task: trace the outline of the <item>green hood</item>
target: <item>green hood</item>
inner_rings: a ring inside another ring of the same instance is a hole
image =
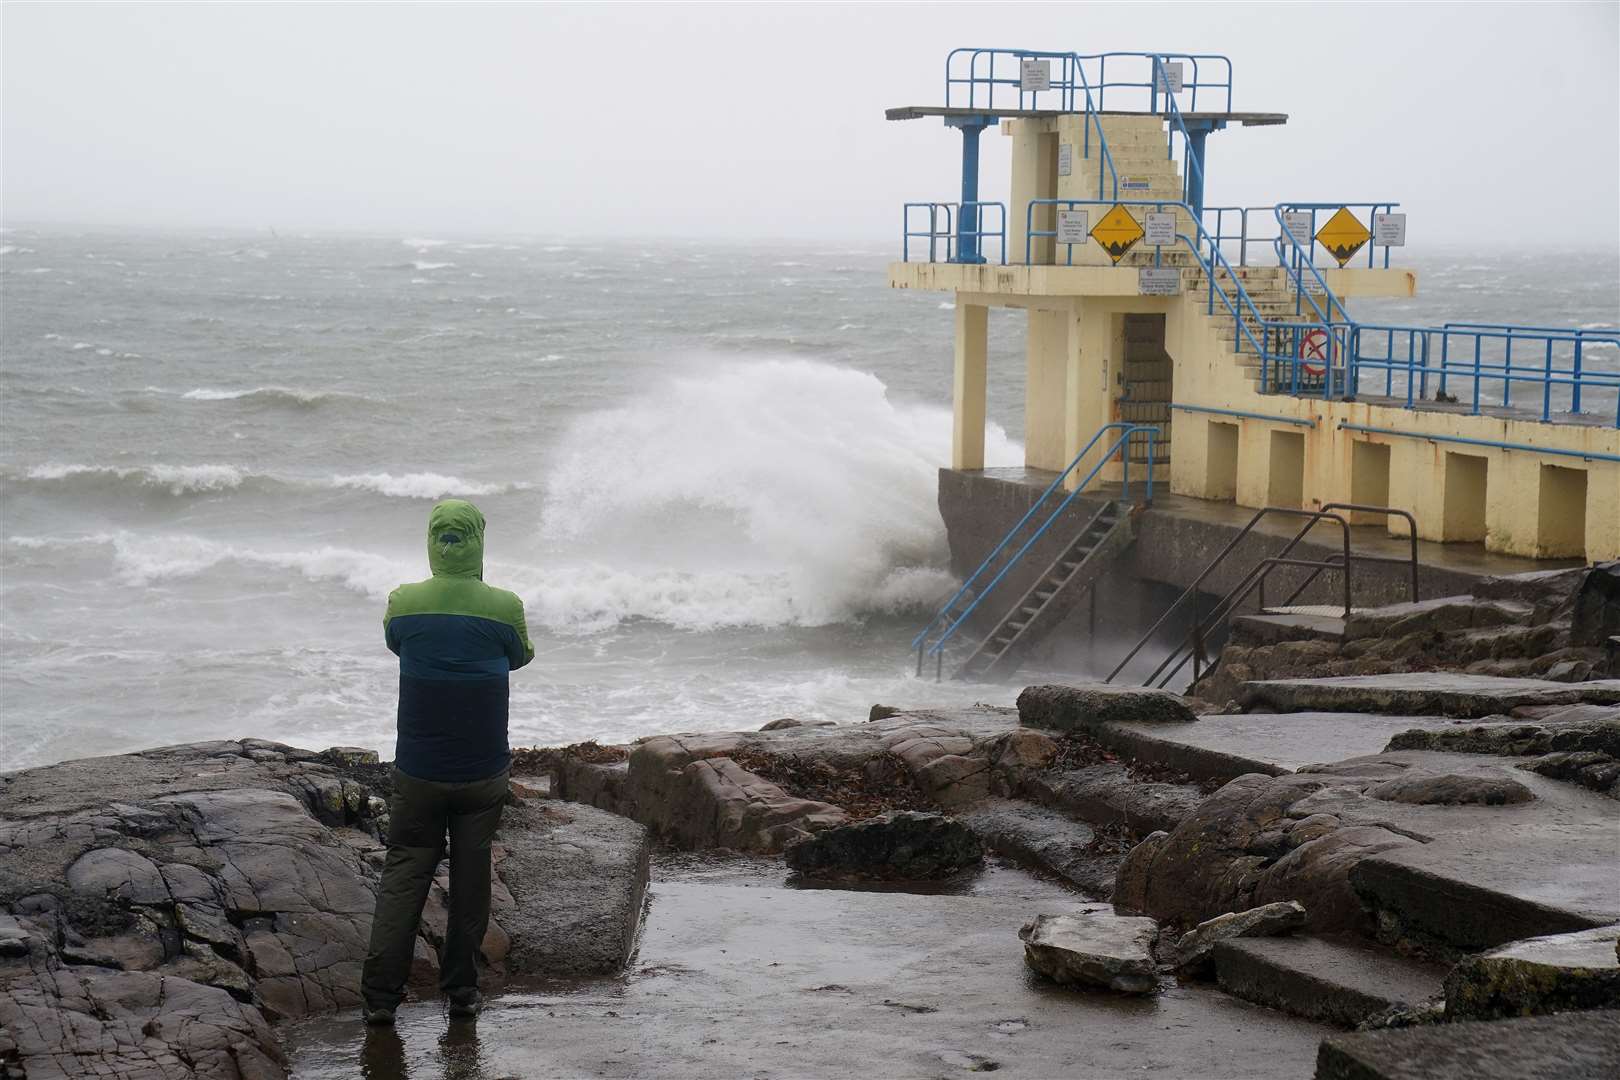
[[[430,513],[428,536],[428,557],[434,577],[456,577],[482,579],[485,521],[480,511],[467,501],[452,499],[438,502]]]

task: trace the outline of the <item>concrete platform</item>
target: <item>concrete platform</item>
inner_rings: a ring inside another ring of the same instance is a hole
[[[1280,937],[1272,938],[1241,938],[1218,943],[1213,953],[1218,981],[1223,989],[1242,998],[1312,1020],[1351,1027],[1393,1006],[1415,1006],[1440,998],[1446,968],[1410,960],[1357,945],[1307,937]]]
[[[1013,869],[993,868],[959,895],[786,888],[779,862],[746,873],[713,861],[655,866],[650,911],[638,959],[625,980],[535,986],[494,997],[477,1023],[447,1023],[437,1003],[405,1006],[396,1028],[368,1031],[352,1016],[300,1024],[283,1032],[295,1075],[303,1080],[456,1076],[462,1080],[501,1077],[946,1077],[984,1071],[1025,1078],[1126,1076],[1185,1077],[1190,1067],[1211,1080],[1258,1080],[1307,1076],[1326,1028],[1229,998],[1211,986],[1171,986],[1149,998],[1071,991],[1048,984],[1025,968],[1017,928],[1038,912],[1059,913],[1082,905],[1079,897]]]
[[[1464,1023],[1344,1035],[1324,1041],[1317,1061],[1316,1080],[1610,1080],[1620,1072],[1620,1011],[1601,1011],[1481,1023]]]
[[[1444,725],[1445,721],[1427,716],[1390,716],[1334,712],[1301,712],[1297,713],[1209,714],[1189,725],[1109,724],[1096,735],[1114,751],[1183,771],[1199,779],[1228,780],[1249,772],[1279,775],[1310,765],[1382,753],[1391,737],[1406,730]]]
[[[1620,680],[1597,680],[1575,683],[1446,672],[1419,672],[1310,679],[1267,680],[1244,683],[1240,698],[1243,706],[1287,712],[1322,709],[1378,713],[1475,718],[1507,713],[1520,706],[1591,704],[1607,705],[1620,704]]]

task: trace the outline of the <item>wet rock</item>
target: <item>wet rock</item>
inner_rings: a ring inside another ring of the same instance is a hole
[[[880,704],[874,704],[869,713],[868,722],[874,722],[900,715],[903,711],[897,708]]]
[[[1371,930],[1369,918],[1349,881],[1350,871],[1367,856],[1418,842],[1379,826],[1343,823],[1341,812],[1366,802],[1360,789],[1370,786],[1368,772],[1379,781],[1387,777],[1375,766],[1361,766],[1351,772],[1239,777],[1209,797],[1162,839],[1151,837],[1133,849],[1120,868],[1114,898],[1116,904],[1168,921],[1198,923],[1219,914],[1292,899],[1306,907],[1310,927],[1317,932]],[[1329,818],[1341,819],[1340,828],[1327,827]]]
[[[1044,769],[1057,756],[1059,748],[1057,742],[1042,732],[1020,728],[991,742],[987,751],[987,758],[999,769]]]
[[[76,892],[107,898],[114,897],[135,904],[159,904],[170,900],[169,891],[157,866],[148,859],[134,851],[118,848],[99,848],[83,854],[67,868],[65,876],[68,886]]]
[[[1620,708],[1597,705],[1575,705],[1533,709],[1539,715],[1521,720],[1489,722],[1469,725],[1457,724],[1401,732],[1391,739],[1387,750],[1430,750],[1510,756],[1525,756],[1567,751],[1592,751],[1620,757]]]
[[[1191,974],[1207,974],[1215,946],[1218,942],[1234,938],[1272,936],[1289,933],[1304,926],[1307,920],[1305,908],[1295,901],[1284,901],[1242,911],[1221,915],[1201,923],[1193,930],[1181,937],[1176,946],[1175,962],[1178,969]]]
[[[1109,899],[1123,854],[1103,841],[1092,828],[1067,816],[1020,800],[989,799],[959,813],[959,819],[979,837],[987,849],[1071,882],[1091,898]]]
[[[824,727],[835,726],[835,722],[830,720],[819,720],[805,721],[792,718],[783,718],[766,723],[758,730],[767,732],[806,727]]]
[[[1445,981],[1446,1013],[1448,1019],[1490,1019],[1547,1014],[1572,1009],[1620,1008],[1620,925],[1518,941],[1462,960]]]
[[[6,982],[0,995],[0,1042],[8,1043],[5,1065],[19,1064],[27,1077],[202,1077],[223,1080],[278,1080],[286,1076],[286,1063],[271,1029],[258,1008],[236,1000],[225,990],[155,973],[63,967],[33,971]]]
[[[1533,802],[1535,795],[1523,785],[1506,777],[1494,776],[1420,773],[1401,777],[1372,786],[1365,791],[1369,797],[1386,801],[1422,805],[1473,805],[1496,806]]]
[[[1147,994],[1157,990],[1153,950],[1158,934],[1158,923],[1148,918],[1114,915],[1100,909],[1087,909],[1072,915],[1039,915],[1018,932],[1025,944],[1025,961],[1030,968],[1059,984],[1085,988],[1100,988],[1128,994]]]
[[[1620,763],[1611,754],[1594,751],[1575,751],[1549,754],[1539,759],[1521,764],[1519,768],[1546,776],[1579,784],[1590,789],[1620,799]]]
[[[319,756],[323,760],[339,766],[374,765],[379,764],[379,756],[377,751],[361,747],[335,746],[322,751]]]
[[[947,808],[962,806],[984,798],[990,793],[991,767],[988,761],[980,757],[948,754],[936,758],[914,773],[920,787],[940,805]]]
[[[1571,642],[1576,645],[1601,646],[1613,635],[1620,634],[1620,560],[1593,566],[1585,575],[1575,596],[1571,618]]]
[[[788,848],[785,861],[795,871],[813,880],[878,880],[919,881],[946,878],[981,864],[983,849],[977,836],[961,822],[939,814],[904,811],[884,814],[863,821],[827,829]]]
[[[1196,721],[1196,716],[1182,697],[1165,691],[1100,684],[1070,685],[1051,684],[1027,687],[1020,694],[1017,702],[1020,724],[1029,727],[1062,730],[1085,731],[1109,723],[1183,723]]]

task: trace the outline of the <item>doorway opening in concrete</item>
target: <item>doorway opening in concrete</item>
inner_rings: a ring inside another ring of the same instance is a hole
[[[1157,433],[1153,449],[1154,469],[1168,468],[1171,454],[1171,414],[1173,361],[1165,348],[1166,319],[1163,314],[1128,313],[1121,316],[1114,329],[1121,348],[1123,384],[1116,402],[1116,419],[1154,428]],[[1145,464],[1149,458],[1146,439],[1131,445],[1132,464]]]
[[[1228,500],[1235,499],[1237,489],[1239,430],[1236,424],[1214,421],[1207,423],[1206,469],[1205,488],[1208,498]]]
[[[1389,505],[1391,453],[1389,445],[1356,440],[1352,445],[1351,474],[1351,501],[1362,505],[1383,506]],[[1356,521],[1364,518],[1371,522],[1375,516],[1382,520],[1382,515],[1356,515]]]
[[[1542,464],[1540,471],[1537,557],[1585,557],[1587,471],[1583,469]]]
[[[1304,453],[1304,437],[1302,433],[1273,430],[1270,437],[1270,456],[1266,505],[1284,507],[1301,507],[1303,503]]]
[[[1443,484],[1442,535],[1446,541],[1483,541],[1486,536],[1486,515],[1488,484],[1488,462],[1483,456],[1448,451],[1445,455]]]

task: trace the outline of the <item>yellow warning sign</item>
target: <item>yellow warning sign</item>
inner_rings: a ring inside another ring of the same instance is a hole
[[[1342,268],[1372,237],[1367,228],[1345,207],[1341,207],[1316,233],[1316,239],[1337,261]]]
[[[1090,234],[1109,255],[1116,264],[1144,235],[1144,229],[1122,205],[1116,204],[1100,219]]]

